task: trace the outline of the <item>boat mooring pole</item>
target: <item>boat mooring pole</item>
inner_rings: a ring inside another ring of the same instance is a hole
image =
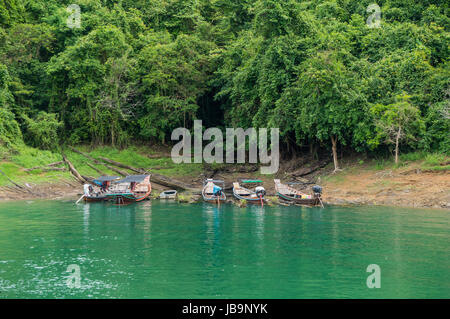
[[[85,197],[84,193],[77,201],[75,204],[78,204],[79,201]]]
[[[321,198],[319,195],[319,200],[322,208],[324,208],[324,206]]]

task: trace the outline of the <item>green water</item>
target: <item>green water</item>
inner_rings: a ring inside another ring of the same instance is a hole
[[[450,262],[449,258],[450,212],[441,210],[400,209],[373,207],[350,208],[250,207],[241,209],[230,205],[223,205],[219,208],[208,204],[190,205],[155,201],[122,207],[100,204],[74,205],[73,201],[36,201],[0,203],[0,298],[268,298],[450,298]],[[368,264],[378,264],[381,269],[381,288],[369,289],[366,284]],[[72,264],[80,266],[81,288],[69,288],[66,283],[68,276],[67,267]]]

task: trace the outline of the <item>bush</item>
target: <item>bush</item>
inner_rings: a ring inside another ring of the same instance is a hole
[[[425,158],[425,164],[432,165],[440,165],[440,164],[445,162],[446,160],[446,156],[442,154],[436,153],[428,154]]]
[[[16,145],[20,144],[22,141],[22,134],[20,130],[19,126],[15,118],[14,114],[5,108],[0,107],[0,147],[12,148]]]
[[[426,151],[438,151],[445,154],[450,155],[450,120],[444,112],[448,112],[449,106],[449,101],[444,102],[435,104],[431,106],[429,110],[427,115],[426,120],[427,129],[425,137],[426,143]]]
[[[24,117],[26,124],[26,136],[25,140],[32,146],[45,150],[56,150],[58,147],[58,129],[62,126],[62,122],[58,121],[56,114],[52,113],[47,113],[42,111],[38,113],[35,119],[32,119],[27,116]]]

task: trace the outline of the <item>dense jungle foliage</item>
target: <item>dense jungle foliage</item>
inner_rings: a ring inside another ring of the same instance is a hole
[[[179,126],[191,128],[194,119],[202,119],[205,127],[280,127],[281,148],[285,153],[343,149],[372,154],[416,150],[450,153],[450,131],[449,2],[442,0],[320,0],[312,1],[290,0],[126,0],[0,0],[0,147],[13,148],[24,144],[45,149],[56,149],[61,143],[124,146],[137,143],[170,143],[171,131]],[[374,3],[380,8],[381,18],[377,18]]]

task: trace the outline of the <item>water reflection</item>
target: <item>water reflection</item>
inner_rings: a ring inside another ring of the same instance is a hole
[[[2,297],[57,297],[182,298],[311,298],[374,297],[378,298],[433,297],[449,297],[448,225],[449,215],[441,212],[378,208],[321,208],[252,206],[241,208],[230,205],[183,205],[156,201],[124,206],[94,203],[81,206],[63,202],[36,202],[32,205],[13,203],[0,204],[0,281]],[[75,292],[67,289],[62,274],[71,262],[81,266],[86,289]],[[368,291],[365,284],[367,264],[378,263],[382,271],[382,289]]]
[[[88,234],[89,226],[89,221],[90,209],[90,205],[89,203],[85,203],[83,207],[83,218],[84,232],[86,236]]]

